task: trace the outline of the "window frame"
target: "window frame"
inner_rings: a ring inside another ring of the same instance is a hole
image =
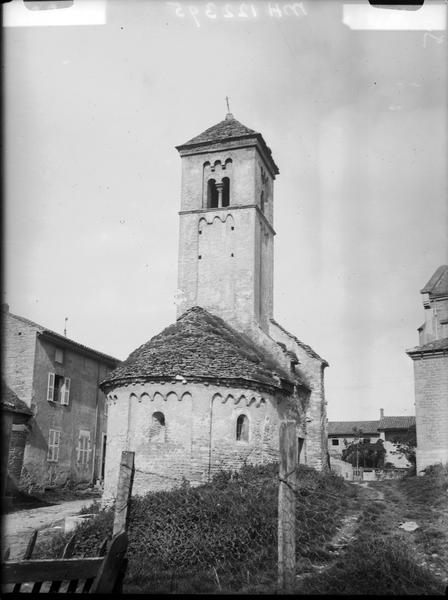
[[[61,435],[61,430],[55,429],[49,429],[48,442],[47,458],[47,462],[53,462],[51,463],[59,462],[59,454]]]

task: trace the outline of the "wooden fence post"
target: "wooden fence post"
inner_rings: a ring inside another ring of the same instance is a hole
[[[113,529],[113,536],[119,533],[126,531],[126,527],[129,504],[132,491],[133,478],[134,474],[134,452],[127,451],[123,451],[121,458],[116,499]]]
[[[297,467],[298,463],[296,425],[295,421],[280,422],[279,443],[279,486],[278,509],[278,586],[280,592],[287,593],[291,591],[295,580],[296,553],[296,538],[295,534],[296,518],[296,495]]]

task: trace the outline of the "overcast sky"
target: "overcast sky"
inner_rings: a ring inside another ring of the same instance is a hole
[[[223,4],[215,3],[217,18],[207,17],[203,3],[181,2],[185,16],[178,16],[170,3],[140,0],[108,0],[106,25],[5,27],[5,262],[4,299],[13,311],[61,333],[68,316],[68,337],[122,359],[175,320],[181,162],[175,147],[226,117],[225,95],[230,97],[231,111],[240,122],[262,133],[281,171],[274,186],[275,228],[275,319],[327,360],[326,389],[329,420],[376,419],[382,407],[386,415],[414,413],[413,365],[405,350],[418,344],[417,328],[424,320],[420,290],[439,265],[448,263],[446,34],[426,35],[424,30],[355,30],[342,23],[342,3],[335,1],[304,1],[298,15],[269,16],[266,2],[253,2],[247,18],[225,18]]]

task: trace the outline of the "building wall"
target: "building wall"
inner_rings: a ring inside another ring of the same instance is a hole
[[[423,469],[432,464],[448,462],[448,354],[438,356],[434,355],[421,358],[414,357],[415,397],[416,415],[417,449],[416,455],[417,461],[417,475]]]
[[[267,331],[273,308],[273,231],[265,219],[272,219],[272,178],[264,167],[262,183],[261,176],[262,160],[254,148],[230,149],[182,157],[182,178],[181,211],[199,211],[180,215],[178,288],[181,293],[181,300],[178,306],[178,316],[193,306],[199,305],[220,316],[232,324],[245,326],[248,321],[255,320]],[[222,171],[218,164],[214,176],[218,181],[223,174],[230,177],[230,207],[207,210],[205,187],[204,164],[219,161],[223,164],[232,159],[232,167]],[[259,212],[261,189],[266,193],[266,211],[264,216]]]
[[[60,484],[69,479],[76,482],[95,480],[98,475],[101,450],[101,434],[107,431],[104,394],[98,389],[98,384],[111,368],[68,348],[63,348],[63,363],[56,362],[55,357],[56,345],[50,341],[39,338],[34,369],[34,399],[35,413],[24,457],[24,469],[31,478],[51,483]],[[69,406],[62,405],[59,401],[47,401],[48,377],[49,372],[71,378]],[[50,430],[61,431],[58,461],[51,461],[47,459]],[[87,437],[87,461],[81,461],[80,440],[82,436]]]
[[[3,312],[3,346],[4,350],[3,355],[3,377],[8,387],[16,393],[18,397],[22,400],[31,408],[33,396],[33,373],[36,348],[36,337],[39,329],[17,319],[7,312]]]
[[[278,460],[279,421],[290,416],[288,401],[255,391],[201,384],[163,384],[148,383],[118,388],[108,394],[109,413],[107,454],[103,501],[106,505],[115,498],[122,450],[135,451],[135,474],[133,488],[133,494],[142,494],[151,490],[169,489],[181,483],[183,478],[196,485],[206,482],[213,474],[222,469],[238,470],[244,463],[257,464]],[[249,422],[249,441],[236,441],[236,421],[240,414],[247,415]],[[165,426],[163,431],[153,425],[153,413],[163,413],[165,420]]]
[[[324,383],[324,365],[323,361],[312,356],[289,335],[276,325],[271,322],[270,334],[274,340],[285,344],[287,348],[295,353],[299,360],[298,369],[305,379],[311,390],[307,402],[305,413],[306,442],[307,454],[307,464],[319,470],[328,469],[327,446],[327,416]]]
[[[62,483],[69,478],[75,481],[87,481],[97,478],[100,472],[102,434],[106,434],[107,424],[105,396],[98,388],[98,383],[111,371],[111,367],[72,348],[63,348],[63,364],[55,361],[56,344],[40,335],[41,329],[8,313],[4,313],[4,342],[3,369],[5,382],[31,409],[34,414],[26,427],[16,423],[11,432],[11,450],[9,464],[12,474],[18,478],[20,474],[20,464],[23,460],[22,477],[42,485],[50,483]],[[71,378],[69,406],[65,406],[58,402],[47,402],[48,372]],[[52,463],[47,460],[50,428],[61,432],[58,461]],[[79,459],[79,440],[81,430],[91,437],[87,463],[82,465]]]

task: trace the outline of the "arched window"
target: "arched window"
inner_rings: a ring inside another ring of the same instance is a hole
[[[207,185],[207,207],[210,208],[217,208],[218,206],[218,192],[215,179],[209,179]]]
[[[249,421],[246,415],[243,414],[238,417],[236,424],[236,441],[249,442]]]
[[[230,181],[228,177],[224,177],[222,180],[223,185],[222,196],[222,206],[225,207],[229,206],[230,202]]]
[[[165,442],[165,418],[163,412],[154,412],[152,416],[152,420],[150,428],[150,439],[154,441]]]
[[[261,192],[260,201],[260,207],[262,212],[264,213],[264,191]]]

